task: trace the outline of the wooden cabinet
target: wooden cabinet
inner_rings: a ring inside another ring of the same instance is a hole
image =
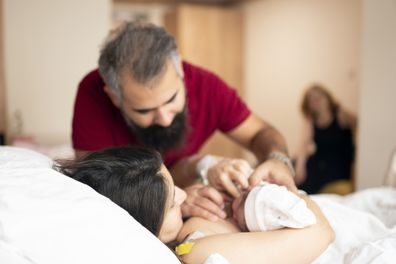
[[[242,33],[243,26],[242,11],[237,7],[230,7],[208,6],[188,4],[178,4],[165,15],[165,26],[176,38],[179,50],[181,54],[182,58],[192,63],[203,67],[217,74],[231,86],[235,88],[243,98],[243,91],[242,87],[243,81],[242,71],[243,63],[243,31]],[[202,152],[232,157],[242,157],[242,152],[240,147],[220,133],[216,133],[203,148]]]

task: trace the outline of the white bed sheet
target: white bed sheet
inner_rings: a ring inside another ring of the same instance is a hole
[[[136,221],[124,210],[105,197],[100,195],[88,186],[80,183],[51,169],[52,162],[49,158],[29,150],[7,147],[0,147],[0,263],[7,263],[24,264],[28,263],[41,264],[85,264],[89,263],[102,264],[115,263],[119,264],[142,263],[180,263],[172,252],[154,236]]]
[[[32,151],[14,148],[0,147],[0,263],[20,264],[35,263],[39,264],[68,263],[179,263],[175,256],[156,238],[119,207],[87,186],[79,183],[51,169],[52,161],[48,158]],[[383,187],[363,191],[346,197],[331,195],[317,195],[312,197],[320,206],[336,232],[337,240],[313,263],[318,264],[330,264],[345,263],[349,264],[396,263],[396,189]],[[220,256],[215,255],[208,259],[208,263],[219,264],[227,262]]]
[[[336,234],[336,241],[313,263],[317,264],[328,263],[362,264],[381,263],[396,263],[396,190],[389,187],[379,187],[365,190],[345,197],[334,195],[315,195],[311,196],[315,202],[317,202],[328,219]]]

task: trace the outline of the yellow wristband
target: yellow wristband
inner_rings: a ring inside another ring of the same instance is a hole
[[[181,256],[182,255],[188,254],[191,250],[194,244],[194,242],[189,242],[181,244],[175,248],[175,250],[177,254],[177,255]]]

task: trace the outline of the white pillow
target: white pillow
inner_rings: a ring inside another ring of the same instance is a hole
[[[0,254],[0,263],[7,263],[1,257],[7,255],[3,251],[11,249],[9,256],[15,256],[29,263],[42,264],[71,264],[78,263],[85,264],[90,263],[101,264],[118,263],[179,263],[174,254],[154,236],[134,219],[124,210],[105,197],[97,193],[89,187],[51,169],[52,163],[51,159],[30,150],[11,147],[0,147],[0,246]]]

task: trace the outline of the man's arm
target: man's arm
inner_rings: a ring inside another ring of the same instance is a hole
[[[285,140],[281,134],[272,126],[255,115],[253,113],[237,127],[228,133],[228,136],[253,152],[257,158],[259,163],[249,180],[250,184],[254,186],[258,184],[263,180],[281,185],[285,185],[288,189],[295,192],[297,189],[293,179],[294,175],[294,171],[289,158]]]
[[[217,164],[212,166],[208,171],[208,181],[212,187],[192,186],[186,189],[188,196],[187,202],[182,206],[184,218],[192,215],[199,216],[212,220],[214,215],[223,219],[224,215],[221,209],[224,199],[219,199],[218,191],[225,191],[235,197],[239,195],[239,189],[247,189],[249,185],[254,186],[258,184],[263,180],[281,185],[285,185],[288,189],[295,192],[297,189],[294,182],[292,172],[293,168],[288,167],[283,161],[270,157],[274,154],[287,158],[287,150],[285,141],[279,132],[274,128],[256,116],[252,114],[237,127],[227,134],[229,137],[254,153],[260,162],[250,177],[249,167],[247,163],[240,160],[232,159],[224,159]],[[200,156],[194,156],[179,161],[172,167],[170,171],[174,178],[175,184],[181,187],[185,187],[195,183],[198,176],[196,169],[197,163],[203,158]],[[201,210],[193,210],[195,206]],[[217,189],[208,191],[214,187]],[[247,179],[249,177],[249,183]]]
[[[282,135],[273,127],[268,123],[259,118],[255,114],[251,114],[246,120],[242,122],[239,126],[227,133],[228,136],[248,149],[250,149],[256,156],[259,162],[263,162],[268,158],[270,154],[274,152],[278,152],[288,156],[288,153],[286,143]]]

